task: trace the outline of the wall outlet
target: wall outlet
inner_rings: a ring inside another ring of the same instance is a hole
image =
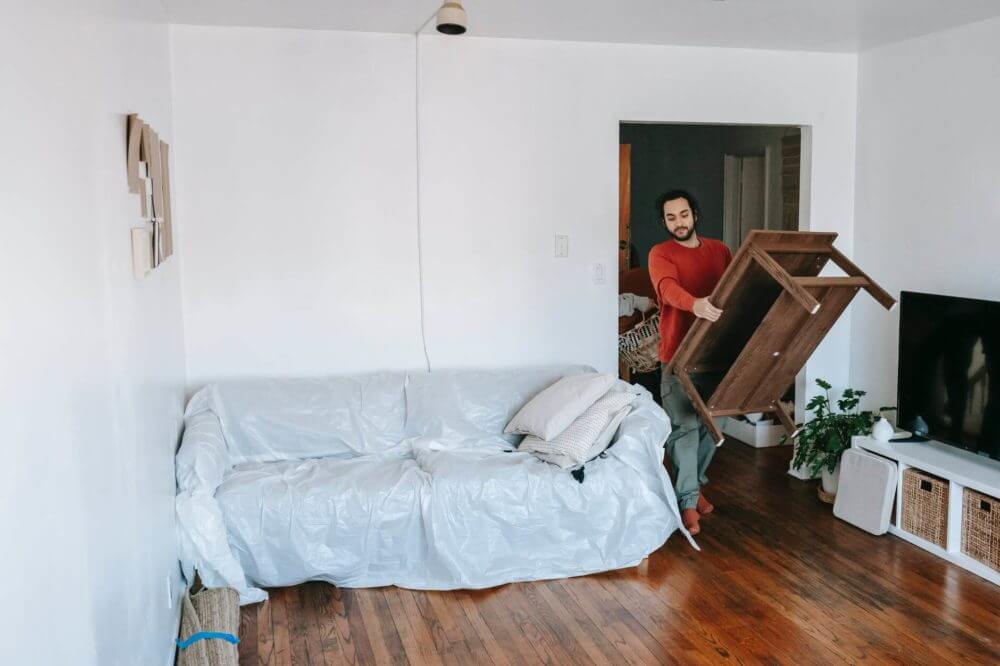
[[[602,263],[594,263],[592,269],[593,283],[600,285],[606,283],[606,266]]]
[[[569,235],[561,235],[557,234],[555,237],[555,257],[564,258],[569,256]]]

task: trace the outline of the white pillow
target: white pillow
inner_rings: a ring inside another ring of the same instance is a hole
[[[504,429],[504,434],[517,434],[532,435],[543,440],[549,440],[560,434],[580,415],[611,388],[617,379],[611,374],[582,373],[564,377],[542,391],[525,404]]]
[[[546,441],[533,436],[526,437],[519,446],[519,450],[530,452],[542,459],[564,468],[573,467],[584,463],[595,457],[607,448],[622,421],[631,410],[631,404],[638,396],[634,393],[625,391],[611,390],[598,400],[561,433],[550,440]]]

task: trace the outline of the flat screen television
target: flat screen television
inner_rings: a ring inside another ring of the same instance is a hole
[[[953,297],[904,291],[901,295],[901,305],[899,330],[898,421],[901,427],[909,429],[918,415],[927,423],[929,438],[1000,460],[1000,302]]]

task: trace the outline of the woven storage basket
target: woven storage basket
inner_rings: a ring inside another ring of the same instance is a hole
[[[180,634],[181,641],[201,632],[218,632],[230,634],[234,637],[238,635],[240,613],[238,592],[230,588],[213,588],[203,590],[192,596],[185,594],[182,600],[182,614]],[[238,652],[237,645],[218,638],[207,638],[195,642],[184,648],[178,648],[177,666],[238,666]]]
[[[947,481],[916,469],[910,468],[903,471],[902,529],[907,532],[944,548],[946,547],[949,486]]]
[[[658,353],[660,339],[659,328],[660,315],[658,311],[656,314],[642,321],[631,329],[619,335],[619,352],[620,360],[628,366],[632,372],[641,373],[651,372],[659,367],[660,363]]]
[[[996,570],[1000,571],[1000,500],[967,488],[964,493],[963,502],[962,543],[962,552]]]

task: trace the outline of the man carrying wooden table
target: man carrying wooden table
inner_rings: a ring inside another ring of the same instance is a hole
[[[656,205],[671,238],[653,247],[649,256],[649,273],[661,310],[659,359],[664,363],[661,385],[661,403],[671,420],[672,431],[665,445],[674,471],[677,497],[684,525],[693,536],[700,531],[699,518],[714,509],[701,492],[701,486],[707,483],[706,471],[716,449],[716,443],[704,424],[700,422],[689,398],[674,375],[668,372],[668,364],[696,317],[715,322],[723,313],[707,299],[732,261],[732,254],[726,245],[717,240],[699,237],[696,231],[700,210],[694,196],[683,190],[671,190],[660,196]]]

